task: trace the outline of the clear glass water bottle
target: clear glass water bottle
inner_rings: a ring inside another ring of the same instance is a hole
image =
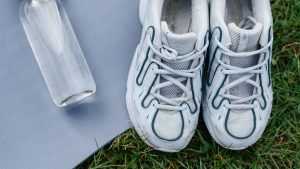
[[[83,54],[68,18],[60,0],[24,0],[20,9],[20,15],[22,23],[31,46],[51,96],[57,106],[62,107],[79,101],[95,93],[96,89],[95,83]]]

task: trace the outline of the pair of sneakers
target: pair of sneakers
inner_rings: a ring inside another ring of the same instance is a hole
[[[135,129],[139,135],[147,144],[155,149],[166,152],[177,152],[185,148],[193,136],[196,129],[200,112],[202,110],[205,123],[211,135],[217,143],[226,148],[237,150],[244,149],[253,144],[260,138],[265,128],[271,112],[273,96],[270,73],[270,66],[273,37],[272,28],[272,18],[269,0],[211,0],[209,4],[207,0],[140,0],[140,19],[143,25],[142,37],[133,59],[128,78],[126,99],[129,115]]]

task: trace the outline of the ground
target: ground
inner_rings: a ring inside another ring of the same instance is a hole
[[[213,141],[206,128],[203,119],[200,117],[198,129],[192,141],[186,149],[179,153],[171,154],[158,152],[148,147],[138,136],[132,129],[123,134],[78,167],[78,169],[119,168],[168,168],[172,169],[181,168],[300,168],[300,0],[271,0],[274,22],[275,41],[274,41],[272,65],[272,76],[274,92],[274,96],[273,109],[270,121],[263,136],[254,146],[242,151],[233,151],[225,149],[221,147]]]

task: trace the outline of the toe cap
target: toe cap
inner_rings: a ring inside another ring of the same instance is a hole
[[[158,111],[154,118],[153,119],[152,123],[153,131],[158,138],[168,141],[174,141],[180,139],[181,135],[182,136],[184,128],[184,120],[181,112],[167,111]]]

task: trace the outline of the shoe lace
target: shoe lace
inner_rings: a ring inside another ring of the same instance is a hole
[[[225,85],[220,89],[219,95],[232,101],[231,103],[225,104],[225,107],[229,109],[243,110],[248,109],[252,109],[256,107],[256,105],[251,103],[252,100],[256,99],[262,95],[260,87],[259,81],[255,80],[251,80],[257,75],[262,74],[262,67],[268,63],[269,57],[265,57],[259,63],[255,65],[250,67],[244,68],[239,67],[230,65],[226,63],[218,56],[217,62],[225,68],[222,72],[225,75],[239,75],[243,74],[244,76]],[[221,53],[229,57],[237,57],[235,58],[249,57],[255,55],[261,55],[266,53],[268,49],[272,46],[273,38],[264,46],[262,48],[255,51],[245,52],[237,53],[239,52],[234,52],[229,49],[216,37],[215,38],[216,43],[219,48]],[[229,90],[238,85],[245,82],[252,85],[257,92],[252,95],[247,97],[243,97],[237,96],[230,94]]]
[[[192,93],[188,86],[183,84],[182,82],[187,81],[188,78],[195,78],[198,72],[201,68],[204,62],[204,54],[209,45],[208,40],[204,46],[200,51],[193,51],[187,54],[180,56],[178,55],[178,51],[169,47],[165,45],[162,45],[162,48],[158,49],[152,43],[150,39],[148,41],[149,46],[156,58],[151,58],[151,62],[155,63],[160,67],[152,71],[158,75],[167,81],[160,82],[153,87],[150,92],[151,95],[161,101],[159,104],[154,105],[156,109],[166,110],[173,111],[183,111],[185,108],[180,104],[193,98]],[[183,62],[192,61],[198,59],[203,57],[197,65],[189,69],[181,70],[177,70],[170,67],[161,61],[170,61]],[[182,97],[170,98],[164,96],[159,93],[160,89],[167,87],[173,85],[177,85],[183,92]]]

